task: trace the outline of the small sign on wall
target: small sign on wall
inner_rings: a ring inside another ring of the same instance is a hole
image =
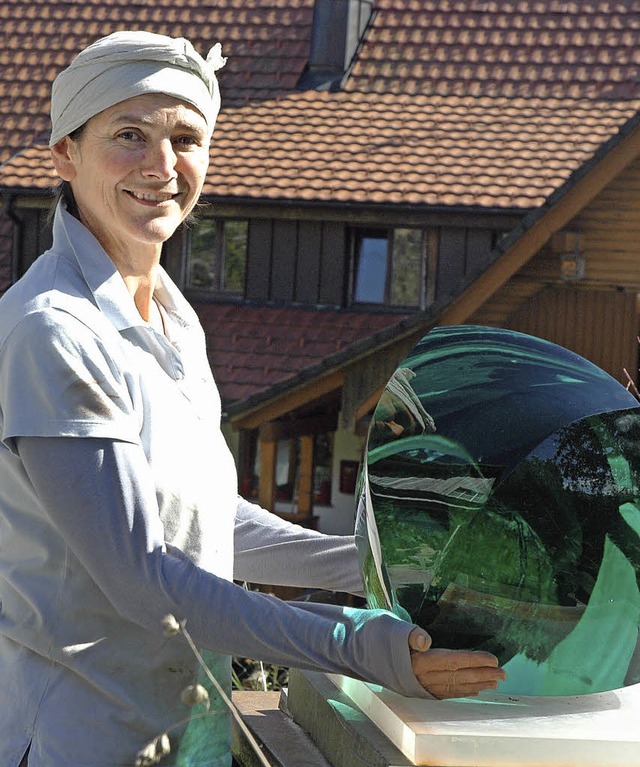
[[[349,494],[353,495],[355,491],[359,467],[359,462],[351,460],[340,460],[339,489],[341,493]]]

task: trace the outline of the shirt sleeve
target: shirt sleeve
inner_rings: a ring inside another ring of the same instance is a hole
[[[163,617],[170,612],[179,620],[186,620],[193,639],[199,646],[217,652],[254,658],[281,665],[345,674],[376,683],[405,695],[429,698],[412,673],[407,637],[414,626],[387,612],[318,604],[285,602],[271,596],[249,591],[201,569],[184,556],[176,556],[165,547],[153,484],[142,448],[134,444],[103,439],[82,439],[23,437],[17,440],[17,450],[28,476],[53,525],[122,618],[157,633]],[[56,480],[65,475],[64,484]]]
[[[13,451],[16,436],[53,436],[102,437],[135,442],[139,440],[140,423],[131,394],[135,389],[121,371],[127,369],[125,361],[115,361],[99,336],[84,323],[64,310],[49,308],[28,314],[18,323],[4,343],[0,352],[0,420],[2,441]]]
[[[255,504],[239,497],[236,518],[235,541],[234,577],[238,580],[254,583],[331,590],[363,595],[363,587],[353,536],[326,535],[286,521]]]

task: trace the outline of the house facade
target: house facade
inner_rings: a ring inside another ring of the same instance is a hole
[[[142,0],[124,5],[89,0],[61,3],[0,1],[1,48],[0,114],[0,287],[5,290],[50,243],[49,211],[56,179],[48,157],[48,93],[53,78],[84,45],[116,29],[138,28],[190,38],[202,53],[220,39],[229,63],[220,73],[223,107],[212,143],[210,169],[197,216],[165,245],[163,264],[197,310],[207,334],[209,354],[225,407],[225,427],[237,459],[241,492],[286,516],[334,533],[352,530],[354,480],[371,412],[391,372],[418,339],[434,325],[468,323],[507,327],[545,337],[583,354],[622,382],[637,376],[640,204],[640,83],[638,77],[640,3],[525,1],[306,0],[198,3]]]

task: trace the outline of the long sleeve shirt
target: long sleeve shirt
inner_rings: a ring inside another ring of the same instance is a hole
[[[220,401],[206,357],[204,335],[193,310],[163,272],[155,292],[167,320],[164,336],[142,321],[118,271],[89,231],[61,208],[57,208],[53,246],[0,301],[0,708],[0,764],[16,765],[29,745],[29,767],[113,767],[133,764],[136,752],[151,738],[189,715],[178,696],[198,675],[197,661],[181,637],[164,637],[160,622],[168,612],[184,622],[222,686],[229,686],[230,654],[243,655],[283,665],[355,675],[408,695],[425,695],[412,673],[407,638],[412,627],[389,613],[309,603],[289,603],[238,587],[233,579],[360,591],[352,540],[304,531],[238,499],[234,463],[220,430]],[[229,765],[228,726],[222,701],[213,699],[210,715],[172,732],[172,754],[163,764],[217,767]]]

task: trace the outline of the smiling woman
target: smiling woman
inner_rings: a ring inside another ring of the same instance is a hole
[[[209,144],[220,105],[215,70],[225,62],[217,45],[204,60],[186,40],[139,32],[119,32],[88,46],[56,79],[52,93],[51,155],[65,190],[55,210],[53,245],[0,300],[0,764],[4,767],[110,767],[133,764],[146,743],[161,744],[166,766],[229,767],[231,760],[225,697],[212,692],[203,711],[196,659],[186,641],[162,634],[163,621],[169,613],[185,624],[222,689],[230,689],[231,655],[262,659],[270,663],[358,676],[407,695],[449,697],[494,687],[503,674],[492,654],[431,650],[428,633],[384,610],[358,610],[322,604],[285,602],[235,585],[233,580],[362,593],[354,537],[327,536],[289,524],[238,497],[235,465],[221,432],[221,404],[207,359],[203,332],[195,313],[159,264],[161,247],[196,204],[207,168]],[[186,721],[184,700],[196,704]]]
[[[114,105],[88,120],[77,140],[67,136],[52,146],[52,160],[60,177],[71,184],[81,221],[93,234],[114,262],[132,294],[143,319],[148,320],[154,283],[154,271],[158,269],[162,245],[196,205],[206,175],[210,134],[204,116],[194,107],[171,96],[153,93],[134,97]]]

